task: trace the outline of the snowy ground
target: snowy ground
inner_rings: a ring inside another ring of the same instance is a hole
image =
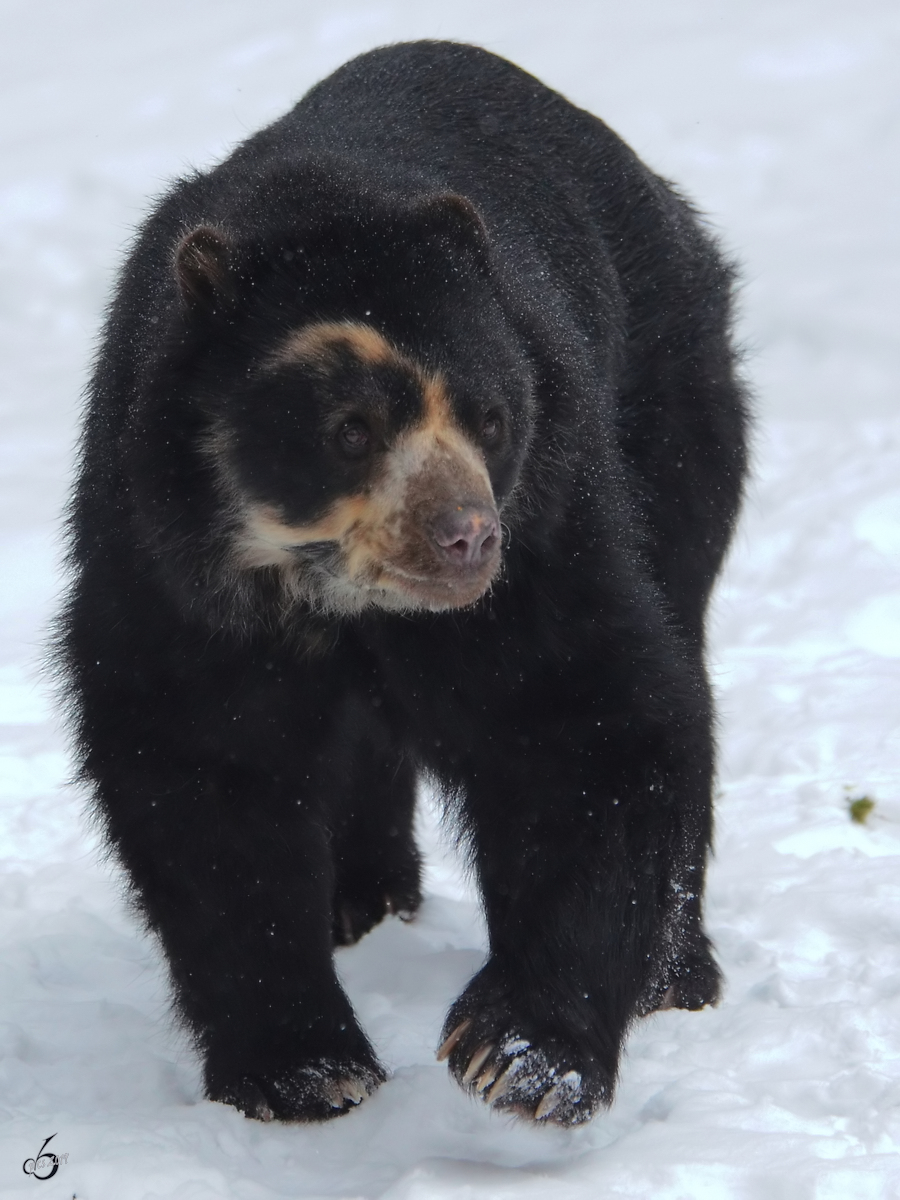
[[[0,1194],[87,1200],[268,1200],[275,1197],[407,1200],[599,1200],[876,1200],[900,1196],[900,409],[897,57],[900,17],[891,1],[759,0],[753,5],[719,0],[523,3],[335,0],[319,9],[304,0],[162,0],[124,5],[117,0],[6,0],[0,7],[0,130],[0,740]],[[722,712],[721,799],[707,913],[730,985],[718,1011],[657,1014],[633,1032],[614,1110],[579,1132],[522,1129],[468,1102],[432,1057],[445,1007],[482,958],[479,912],[427,810],[421,828],[430,855],[428,899],[417,925],[387,924],[338,959],[352,997],[395,1078],[357,1112],[322,1129],[262,1126],[200,1099],[195,1061],[167,1019],[165,981],[153,947],[137,933],[68,786],[64,743],[34,680],[37,651],[56,588],[54,529],[70,458],[79,391],[117,253],[150,196],[189,164],[209,162],[355,51],[414,35],[473,39],[516,60],[608,119],[652,165],[680,181],[711,215],[747,268],[743,331],[760,406],[756,480],[716,610],[712,653]],[[21,1170],[49,1134],[63,1160],[54,1179],[40,1184]],[[847,801],[867,794],[877,802],[865,826],[849,821]]]

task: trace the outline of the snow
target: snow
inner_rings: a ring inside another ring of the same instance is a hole
[[[713,0],[606,2],[335,0],[321,8],[302,0],[155,0],[154,5],[10,0],[3,6],[0,207],[0,1039],[0,1191],[12,1200],[35,1193],[22,1165],[53,1132],[60,1171],[37,1194],[86,1200],[269,1200],[276,1197],[407,1200],[598,1200],[879,1200],[900,1195],[900,687],[900,378],[897,63],[900,16],[890,0],[758,0],[753,6]],[[422,841],[429,854],[426,904],[416,924],[390,921],[337,959],[352,998],[394,1078],[354,1113],[322,1128],[262,1125],[200,1098],[197,1064],[168,1017],[166,979],[154,945],[141,935],[71,785],[64,739],[36,665],[58,585],[58,515],[65,492],[78,405],[104,300],[123,245],[151,196],[188,165],[209,163],[351,54],[382,42],[421,35],[471,39],[510,57],[607,119],[648,161],[695,197],[745,266],[741,333],[759,406],[755,479],[713,619],[712,662],[722,715],[717,853],[709,876],[708,919],[729,984],[718,1010],[655,1014],[633,1030],[615,1107],[583,1130],[530,1129],[491,1114],[462,1095],[433,1057],[446,1007],[483,959],[484,933],[476,903],[430,806],[422,808]],[[876,805],[864,825],[849,820],[848,801],[867,795]]]

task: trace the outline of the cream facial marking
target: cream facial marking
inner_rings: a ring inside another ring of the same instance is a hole
[[[362,496],[340,497],[320,519],[305,525],[291,525],[283,521],[274,507],[269,505],[251,505],[247,507],[243,533],[239,539],[238,549],[240,565],[248,567],[286,566],[294,562],[292,550],[309,544],[325,542],[342,542],[361,518],[366,508],[366,498]]]
[[[271,361],[273,366],[287,365],[293,362],[300,361],[315,365],[326,361],[330,351],[348,349],[363,363],[370,365],[398,364],[419,373],[414,364],[397,351],[380,333],[371,326],[360,322],[323,322],[311,324],[291,333],[273,355]]]

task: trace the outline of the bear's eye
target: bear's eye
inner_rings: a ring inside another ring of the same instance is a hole
[[[499,414],[495,413],[489,413],[483,421],[480,432],[482,440],[487,443],[491,443],[497,441],[502,431],[502,420]]]
[[[351,457],[362,457],[367,451],[371,441],[371,435],[369,430],[363,422],[355,420],[346,422],[338,432],[338,443],[343,452]]]

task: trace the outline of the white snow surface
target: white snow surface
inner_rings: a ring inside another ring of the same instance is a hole
[[[125,4],[117,0],[5,0],[0,9],[0,263],[0,1182],[2,1196],[94,1200],[273,1200],[277,1197],[407,1200],[600,1200],[874,1200],[900,1196],[900,688],[900,526],[898,49],[900,12],[892,0],[754,0],[519,1],[335,0],[319,7],[304,0],[170,0]],[[716,852],[708,887],[708,921],[729,985],[718,1010],[662,1013],[641,1022],[631,1035],[615,1107],[583,1130],[533,1129],[493,1114],[461,1093],[433,1056],[445,1010],[485,953],[479,907],[431,806],[423,804],[421,838],[428,855],[427,900],[416,924],[390,921],[337,958],[349,991],[393,1078],[358,1110],[322,1128],[261,1125],[201,1098],[196,1060],[168,1016],[166,976],[157,951],[129,915],[121,880],[86,823],[60,728],[38,674],[39,649],[58,590],[58,516],[69,478],[79,403],[103,305],[123,247],[151,197],[188,166],[209,164],[351,54],[388,41],[425,36],[473,40],[516,61],[609,121],[653,167],[679,182],[709,216],[745,269],[741,334],[759,410],[754,483],[712,618],[712,667],[722,715]],[[22,1173],[22,1165],[52,1133],[60,1170],[46,1183]],[[867,794],[876,804],[865,825],[850,821],[847,801]]]

